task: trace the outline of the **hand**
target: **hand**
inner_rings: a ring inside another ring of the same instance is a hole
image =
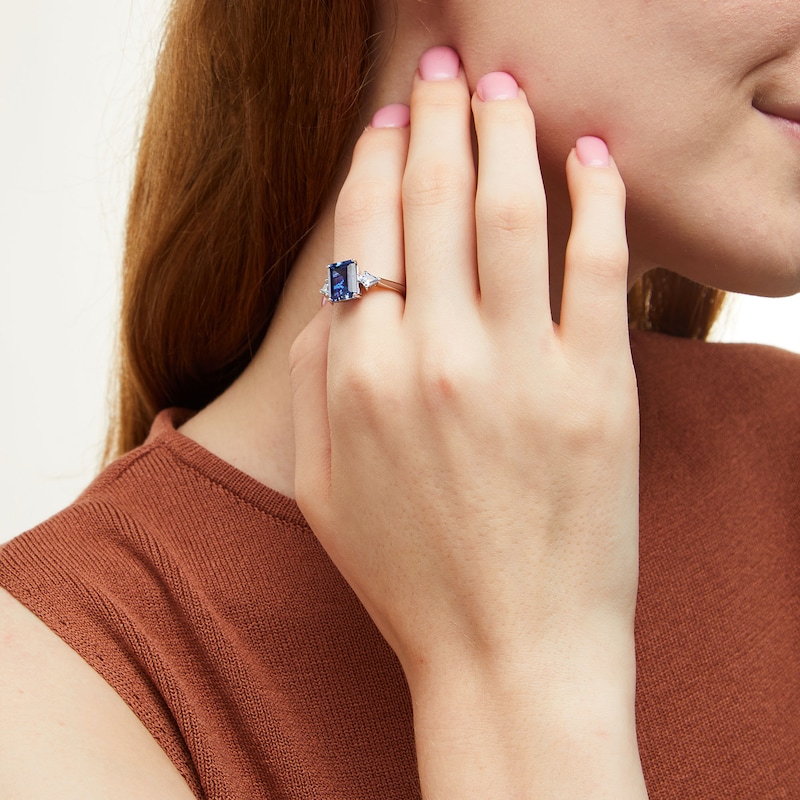
[[[431,709],[455,710],[454,675],[466,686],[467,705],[497,691],[513,718],[521,684],[530,698],[522,725],[529,733],[531,719],[561,721],[579,707],[594,724],[601,720],[630,745],[633,716],[633,630],[638,560],[638,405],[627,330],[627,248],[624,225],[624,186],[615,165],[584,166],[573,149],[565,164],[574,217],[567,251],[560,326],[553,325],[549,302],[546,206],[535,143],[534,121],[524,93],[502,100],[471,98],[480,154],[476,178],[470,141],[470,93],[463,74],[444,80],[413,79],[410,128],[368,128],[361,137],[336,208],[335,257],[358,259],[361,268],[407,284],[407,297],[376,287],[362,300],[325,307],[295,342],[291,361],[295,408],[297,502],[317,536],[399,657],[427,732],[442,731]],[[483,80],[484,98],[496,81],[514,87],[508,76]],[[604,155],[602,142],[586,139],[581,146]],[[547,753],[547,730],[533,736]]]

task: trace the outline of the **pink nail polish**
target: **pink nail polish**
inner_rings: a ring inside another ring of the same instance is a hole
[[[419,70],[421,77],[425,80],[450,80],[455,78],[459,75],[460,61],[458,54],[451,47],[439,46],[427,50],[420,59]]]
[[[410,116],[410,110],[408,106],[404,104],[391,104],[383,107],[376,112],[373,117],[370,124],[374,128],[402,128],[409,126]]]
[[[478,81],[476,88],[479,98],[484,101],[514,99],[518,96],[519,90],[517,82],[510,74],[503,72],[493,72],[485,75]]]
[[[581,164],[585,166],[600,167],[608,167],[610,163],[608,147],[602,139],[592,136],[579,137],[576,143],[576,154]]]

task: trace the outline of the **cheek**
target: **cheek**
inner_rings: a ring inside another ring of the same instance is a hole
[[[594,134],[605,138],[620,169],[627,191],[627,223],[632,267],[636,272],[661,265],[702,283],[733,291],[770,295],[788,295],[800,290],[800,162],[797,149],[752,108],[748,97],[729,88],[706,95],[669,100],[664,93],[621,103],[623,92],[609,96],[606,106],[575,105],[561,113],[540,107],[538,139],[552,217],[569,220],[570,209],[564,175],[564,160],[578,135]]]
[[[739,157],[730,162],[688,163],[671,171],[643,171],[629,169],[627,226],[632,262],[640,271],[653,266],[663,266],[701,283],[740,293],[776,296],[790,295],[800,290],[800,191],[785,180],[786,174],[759,168],[760,156],[754,149],[743,148]]]
[[[796,56],[800,31],[800,4],[795,0],[708,0],[702,3],[668,0],[645,4],[636,13],[612,0],[598,14],[576,14],[576,0],[553,4],[536,26],[520,17],[504,24],[507,47],[480,51],[479,67],[507,69],[518,77],[530,100],[537,122],[537,139],[554,225],[568,226],[570,213],[564,173],[565,160],[577,137],[593,133],[607,141],[628,189],[628,223],[632,257],[644,266],[662,265],[700,281],[732,290],[779,295],[800,289],[800,228],[797,224],[800,201],[797,152],[764,127],[751,105],[753,93],[792,47]],[[496,52],[512,53],[498,66]],[[796,79],[783,84],[797,89]]]
[[[794,144],[748,104],[735,105],[731,112],[684,117],[674,116],[669,130],[642,120],[637,137],[618,143],[615,156],[626,184],[628,199],[628,234],[633,264],[641,269],[656,265],[666,267],[702,283],[737,292],[773,295],[792,294],[800,288],[800,154]]]

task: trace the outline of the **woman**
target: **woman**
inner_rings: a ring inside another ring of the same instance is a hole
[[[795,3],[645,4],[436,2],[296,3],[175,3],[143,140],[128,234],[119,424],[110,451],[123,455],[65,512],[5,547],[0,557],[4,635],[1,770],[14,797],[309,797],[791,797],[800,792],[797,541],[800,429],[792,417],[800,376],[797,357],[768,349],[703,343],[720,297],[690,281],[732,290],[784,295],[800,288],[800,123],[800,11]],[[356,260],[350,291],[380,278],[358,301],[341,302],[342,261]]]

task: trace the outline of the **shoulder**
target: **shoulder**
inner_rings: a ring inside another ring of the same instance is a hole
[[[0,766],[4,795],[33,800],[40,798],[123,798],[160,797],[171,800],[186,800],[195,796],[170,760],[125,702],[88,664],[45,625],[4,590],[0,589],[0,720]]]
[[[640,397],[643,402],[655,403],[668,401],[696,414],[711,418],[729,414],[761,418],[795,417],[796,400],[800,389],[800,354],[765,345],[703,342],[637,331],[631,333],[631,345],[640,388]]]
[[[637,367],[647,371],[657,370],[674,375],[684,372],[695,373],[699,370],[715,375],[726,374],[740,377],[743,373],[772,376],[781,384],[800,385],[800,354],[772,346],[749,343],[730,343],[693,340],[656,333],[633,330],[631,334],[631,347]]]
[[[800,468],[800,418],[795,411],[800,393],[800,355],[764,345],[699,342],[650,333],[632,332],[631,341],[639,388],[643,485],[651,488],[658,483],[688,481],[686,490],[715,492],[740,503],[759,497],[773,508],[793,514],[797,503]]]
[[[210,703],[238,709],[240,694],[219,695],[233,662],[239,663],[243,638],[235,615],[241,608],[262,612],[278,591],[271,574],[290,572],[299,548],[319,547],[295,504],[218,459],[169,425],[155,432],[144,445],[108,467],[70,507],[0,548],[0,606],[0,646],[0,785],[10,780],[18,798],[73,797],[62,787],[75,788],[74,797],[191,797],[204,783],[198,769],[214,765],[218,752],[230,747],[227,729],[187,740]],[[262,629],[253,647],[263,647],[266,634]],[[45,765],[35,780],[28,774],[44,761]]]

